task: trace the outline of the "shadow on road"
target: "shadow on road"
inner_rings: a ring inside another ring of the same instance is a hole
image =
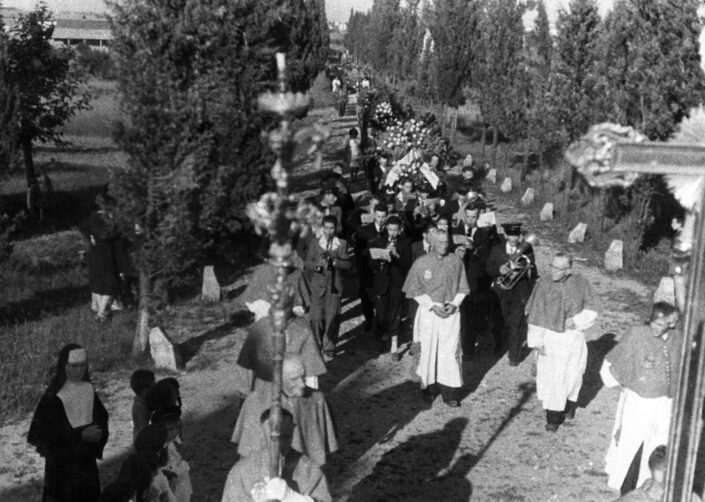
[[[472,484],[464,477],[476,463],[474,455],[464,455],[452,463],[452,459],[462,440],[462,434],[468,423],[468,418],[453,418],[441,429],[428,433],[416,435],[385,453],[369,475],[359,482],[353,489],[349,501],[353,502],[388,501],[427,501],[432,500],[455,501],[467,501],[472,493]]]
[[[612,333],[605,333],[597,339],[587,342],[588,352],[588,358],[586,371],[583,378],[583,383],[578,400],[578,406],[586,408],[597,395],[603,385],[599,372],[606,354],[617,344],[616,335]]]

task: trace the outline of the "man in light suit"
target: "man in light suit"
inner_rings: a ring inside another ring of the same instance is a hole
[[[326,215],[323,219],[321,231],[321,235],[312,243],[308,250],[304,265],[304,269],[308,275],[312,298],[310,312],[310,319],[313,331],[322,349],[324,360],[329,361],[334,357],[338,334],[342,291],[343,286],[342,282],[341,271],[349,269],[351,264],[347,252],[347,242],[343,239],[336,237],[337,221],[335,215]]]

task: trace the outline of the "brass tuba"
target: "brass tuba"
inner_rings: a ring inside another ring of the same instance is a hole
[[[506,265],[511,269],[506,273],[497,277],[496,282],[497,287],[503,290],[512,290],[520,280],[526,276],[531,274],[532,263],[528,256],[524,252],[532,245],[538,245],[538,237],[534,234],[530,234],[517,245],[517,251],[509,260]]]

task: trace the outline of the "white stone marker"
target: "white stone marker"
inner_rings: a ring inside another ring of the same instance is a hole
[[[568,243],[580,243],[584,242],[586,232],[587,228],[587,224],[583,223],[579,223],[570,233],[568,237]]]
[[[496,184],[497,182],[497,172],[495,168],[489,170],[487,174],[486,179],[489,183]]]
[[[205,266],[203,274],[203,279],[201,300],[207,302],[217,302],[221,300],[221,287],[219,284],[215,275],[213,266]]]
[[[552,221],[553,219],[554,211],[554,207],[553,203],[549,202],[547,202],[543,207],[540,213],[540,220],[543,221]]]
[[[501,192],[506,193],[511,192],[512,190],[512,181],[510,177],[505,177],[500,188]]]
[[[523,196],[522,195],[521,201],[522,205],[527,206],[532,205],[535,201],[535,189],[531,187],[530,187],[528,188],[527,188]]]
[[[623,269],[623,241],[619,240],[613,240],[605,254],[604,265],[606,270],[611,271],[617,271]]]
[[[175,347],[169,338],[158,326],[150,330],[149,335],[149,339],[150,353],[156,368],[164,368],[176,371],[182,360]]]

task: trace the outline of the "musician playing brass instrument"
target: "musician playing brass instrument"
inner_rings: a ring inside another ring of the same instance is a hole
[[[509,361],[511,366],[516,366],[521,362],[528,328],[524,312],[526,303],[530,295],[537,276],[533,247],[521,237],[521,223],[511,223],[502,225],[506,239],[492,247],[487,263],[485,271],[494,281],[493,286],[499,297],[501,310],[503,319],[502,342],[508,353]]]

